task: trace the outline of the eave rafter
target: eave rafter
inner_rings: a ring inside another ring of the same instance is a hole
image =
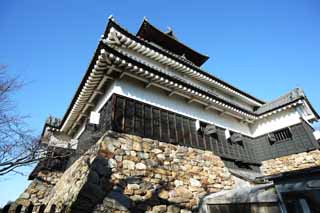
[[[191,77],[196,79],[211,86],[214,85],[219,88],[235,96],[240,97],[250,103],[259,106],[263,105],[261,103],[246,96],[233,89],[214,79],[209,76],[205,75],[200,72],[185,65],[174,59],[152,49],[146,46],[142,42],[138,42],[130,38],[124,34],[115,29],[116,28],[111,27],[106,39],[101,40],[106,44],[113,46],[121,46],[132,50],[164,65],[181,72],[182,74],[191,76]]]
[[[103,94],[101,88],[105,81],[113,79],[105,74],[107,68],[110,64],[108,59],[104,57],[104,54],[100,54],[97,58],[95,64],[90,72],[79,93],[73,105],[64,122],[61,127],[60,131],[64,131],[71,134],[71,130],[75,128],[78,124],[81,119],[86,113],[87,109],[94,106],[92,102],[95,96]]]
[[[108,80],[112,80],[114,79],[107,74],[111,74],[114,71],[121,72],[120,78],[127,76],[137,79],[144,82],[146,88],[153,86],[158,87],[168,92],[168,96],[177,95],[181,96],[187,99],[189,104],[196,102],[203,105],[205,110],[213,109],[219,112],[218,113],[232,116],[242,122],[251,123],[259,119],[267,117],[282,110],[284,110],[297,105],[300,103],[294,103],[291,105],[259,116],[247,113],[238,108],[229,105],[216,98],[205,93],[189,85],[183,84],[182,82],[176,81],[164,73],[159,73],[159,71],[152,68],[148,68],[144,65],[134,61],[126,56],[122,55],[115,50],[109,47],[104,47],[107,49],[101,49],[100,54],[97,60],[95,67],[91,72],[90,76],[78,97],[72,109],[62,127],[60,131],[65,131],[69,134],[73,133],[82,117],[86,118],[89,107],[95,107],[92,102],[94,96],[98,95],[102,95],[101,88]]]
[[[120,59],[120,53],[116,54],[111,53],[107,56],[111,62],[115,62],[120,61],[126,71],[119,76],[124,77],[125,75],[130,76],[134,76],[140,80],[143,80],[146,84],[146,88],[151,86],[155,86],[169,90],[169,96],[176,94],[183,94],[183,96],[188,98],[190,103],[195,102],[203,103],[205,105],[211,104],[215,105],[219,105],[227,110],[234,110],[234,113],[242,114],[243,116],[247,116],[251,118],[255,117],[240,110],[235,108],[233,108],[215,99],[198,90],[194,90],[192,87],[188,87],[185,83],[184,85],[180,82],[172,80],[168,75],[166,79],[164,72],[161,76],[161,74],[157,73],[158,71],[146,68],[145,66],[139,67],[131,63],[130,59],[124,56]]]

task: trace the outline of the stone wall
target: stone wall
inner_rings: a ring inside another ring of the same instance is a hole
[[[32,201],[32,204],[36,206],[38,205],[45,204],[47,203],[46,199],[49,195],[52,189],[55,185],[62,175],[64,173],[56,172],[42,171],[37,174],[37,176],[31,183],[27,188],[19,197],[16,201],[18,205],[20,204],[24,206],[28,206]]]
[[[55,203],[59,209],[64,205],[70,206],[71,211],[76,212],[121,212],[127,212],[131,211],[140,212],[148,211],[153,212],[186,212],[197,209],[198,205],[207,194],[234,188],[234,180],[219,157],[215,156],[212,152],[164,143],[131,135],[108,132],[92,147],[67,170],[53,189],[50,198],[49,206]]]
[[[48,211],[51,205],[56,205],[59,211],[63,206],[67,206],[69,208],[76,200],[78,196],[80,191],[88,180],[88,176],[91,162],[93,162],[97,155],[98,150],[96,145],[94,145],[84,154],[67,169],[56,184],[54,188],[52,189],[50,194],[47,199],[48,199]]]
[[[300,153],[269,160],[265,161],[262,162],[262,164],[261,171],[266,175],[271,175],[280,173],[285,172],[297,170],[304,169],[317,166],[320,166],[320,152],[319,150],[315,150],[313,151]]]

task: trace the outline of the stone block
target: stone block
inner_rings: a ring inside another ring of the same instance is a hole
[[[191,186],[196,187],[201,187],[202,186],[200,181],[196,180],[198,179],[190,178],[189,181]]]
[[[132,147],[133,150],[136,151],[143,151],[143,148],[141,143],[137,142],[133,142]]]
[[[127,187],[129,190],[136,190],[140,189],[140,186],[137,184],[128,184]]]
[[[169,197],[169,192],[165,190],[163,190],[158,194],[158,198],[159,196],[162,200],[163,199],[167,200]]]
[[[167,211],[167,206],[165,205],[157,205],[159,206],[154,206],[152,210],[153,212],[158,213],[163,213]]]
[[[150,157],[151,156],[147,153],[143,152],[138,152],[137,155],[139,158],[144,159],[149,159]]]
[[[180,213],[180,208],[177,206],[173,205],[169,205],[167,208],[167,212],[170,213]]]
[[[26,192],[25,192],[21,194],[19,198],[22,199],[29,199],[30,198],[30,194]]]
[[[135,169],[135,163],[133,161],[127,160],[123,160],[123,167],[124,169],[133,170]]]
[[[137,163],[135,166],[136,169],[139,170],[146,170],[147,168],[145,164],[141,163]]]
[[[167,157],[163,154],[157,154],[157,158],[160,160],[165,160],[166,158]]]
[[[156,149],[158,148],[154,149],[151,151],[152,153],[159,154],[163,152],[161,149]]]
[[[175,190],[175,195],[176,197],[180,197],[188,199],[192,198],[193,196],[192,192],[187,189],[183,186],[179,186],[181,187],[177,187]]]
[[[188,203],[190,200],[190,199],[179,197],[171,197],[167,200],[170,202],[178,204],[184,203]]]

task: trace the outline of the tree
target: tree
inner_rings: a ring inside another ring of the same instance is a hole
[[[40,146],[38,142],[37,138],[32,135],[32,131],[26,127],[25,121],[26,117],[22,116],[15,112],[16,110],[16,105],[12,100],[14,93],[18,91],[22,87],[23,83],[16,77],[12,77],[8,74],[6,70],[6,66],[0,64],[0,176],[4,175],[11,172],[18,172],[16,169],[20,167],[29,165],[39,160],[39,151]]]

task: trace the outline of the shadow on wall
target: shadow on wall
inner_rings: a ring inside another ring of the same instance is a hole
[[[76,200],[71,207],[71,212],[84,213],[88,212],[92,212],[97,204],[102,203],[104,198],[111,189],[112,191],[112,185],[110,181],[111,176],[112,172],[108,165],[108,160],[102,157],[98,156],[92,163],[90,166],[90,171],[88,175],[87,182],[83,186],[80,191]]]
[[[159,183],[155,189],[153,184],[144,181],[141,177],[133,176],[123,179],[119,180],[117,184],[113,185],[110,180],[112,172],[111,168],[108,165],[108,160],[103,157],[99,156],[92,162],[90,167],[90,171],[86,182],[80,191],[76,200],[71,207],[71,212],[78,213],[82,213],[93,212],[97,205],[103,203],[104,201],[109,202],[113,202],[113,205],[120,210],[131,212],[131,213],[144,212],[154,206],[163,205],[175,207],[178,209],[185,208],[176,203],[170,202],[168,200],[160,198],[159,193],[164,189],[168,189],[168,182],[163,181]],[[124,193],[125,189],[128,184],[140,184],[144,189],[148,190],[152,190],[152,194],[150,195],[148,199],[141,201],[134,201]]]

